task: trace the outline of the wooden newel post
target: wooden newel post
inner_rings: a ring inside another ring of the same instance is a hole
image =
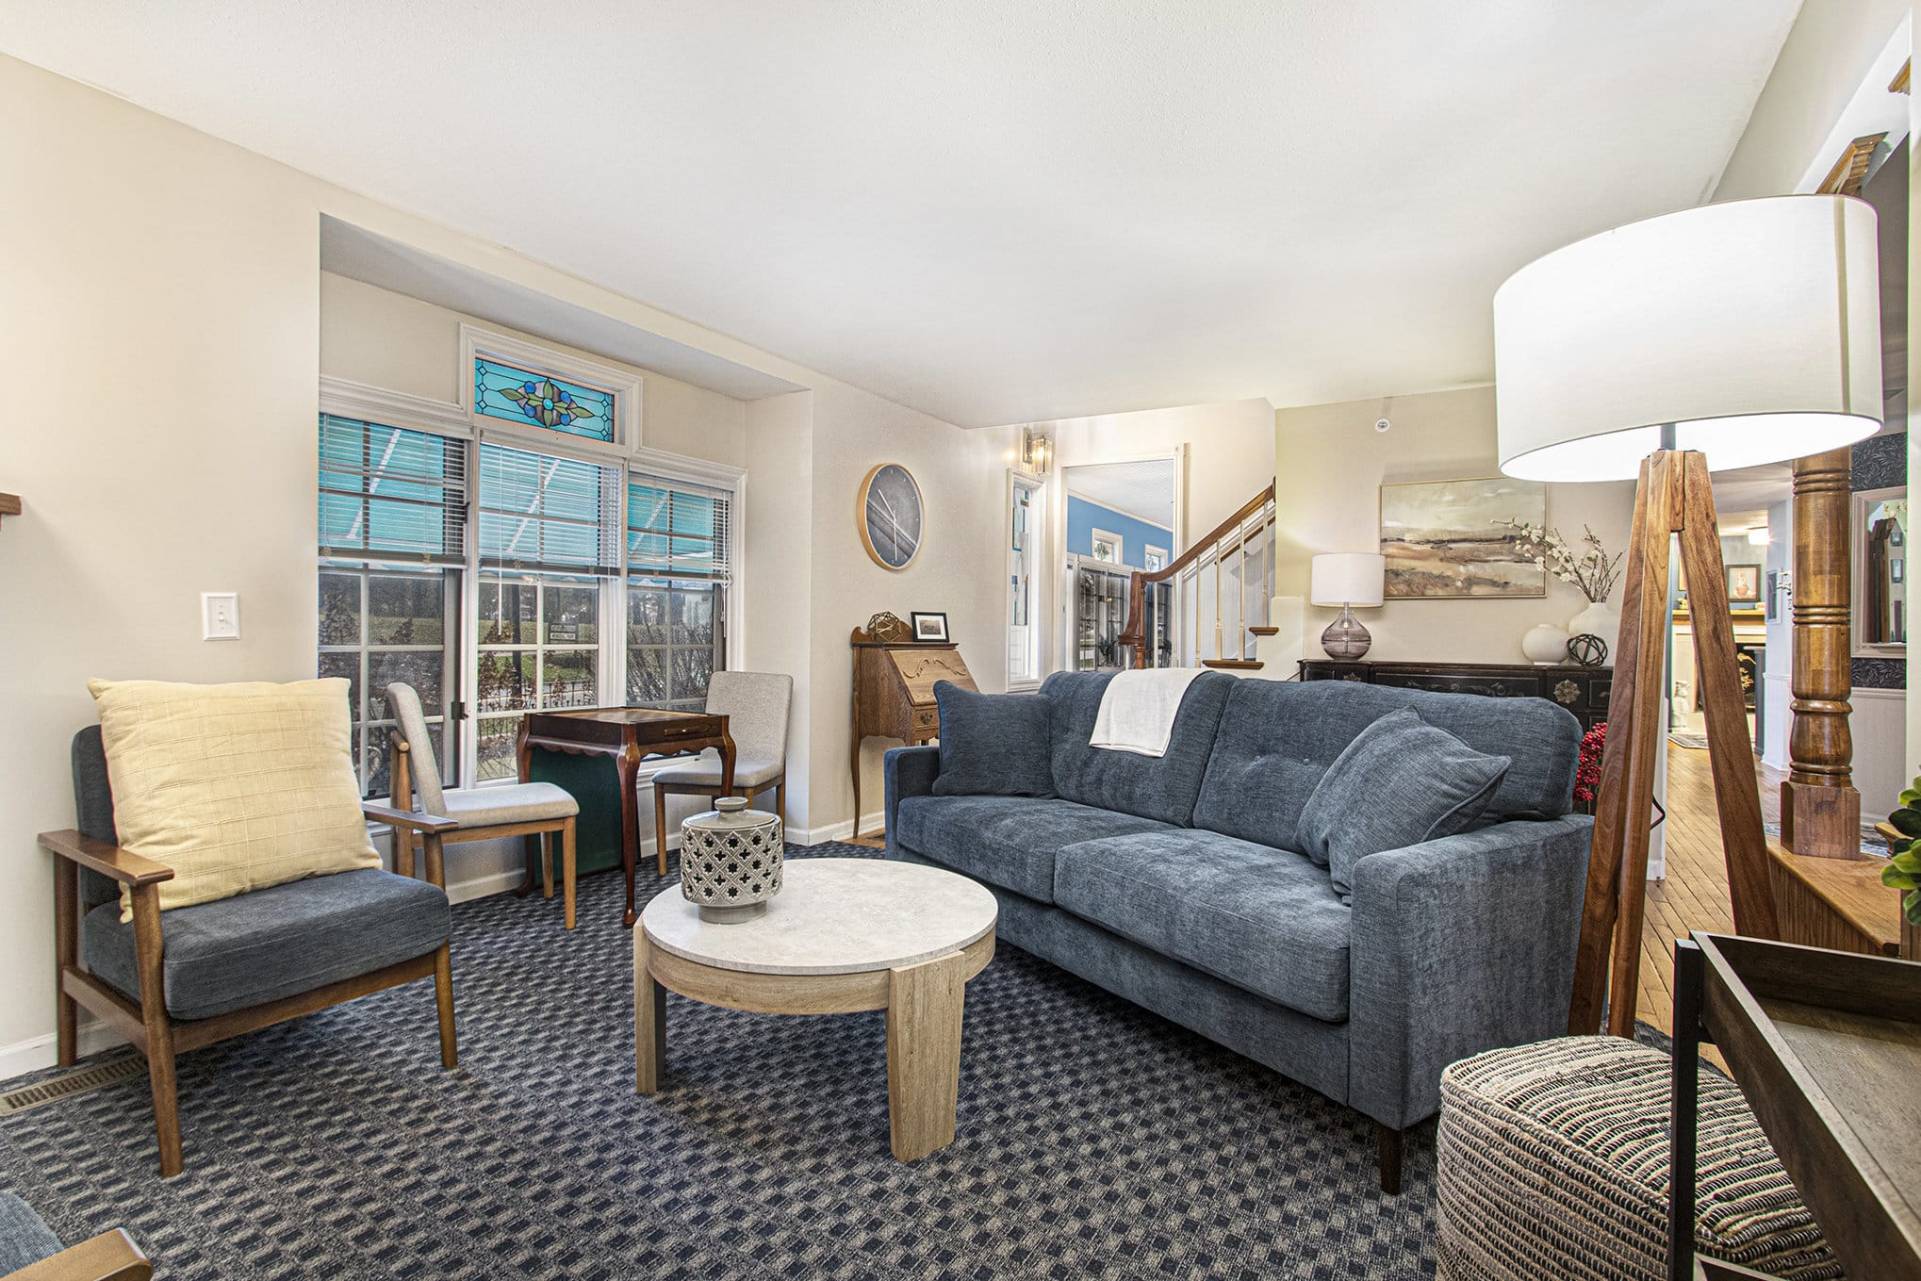
[[[1789,740],[1790,776],[1781,789],[1782,842],[1796,854],[1830,857],[1860,858],[1860,796],[1852,783],[1851,694],[1850,449],[1840,448],[1793,461],[1793,608],[1792,721]]]

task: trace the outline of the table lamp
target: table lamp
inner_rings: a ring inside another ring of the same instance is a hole
[[[1371,637],[1367,630],[1352,614],[1352,607],[1380,607],[1383,602],[1385,557],[1371,553],[1332,553],[1315,555],[1311,560],[1310,601],[1314,606],[1341,607],[1343,613],[1323,631],[1320,642],[1331,659],[1351,661],[1361,658],[1371,646]]]
[[[1497,291],[1493,303],[1498,452],[1502,473],[1519,478],[1560,482],[1637,479],[1610,714],[1569,1022],[1572,1033],[1593,1033],[1606,1004],[1609,1032],[1633,1035],[1656,754],[1665,738],[1661,697],[1671,536],[1677,534],[1688,583],[1718,809],[1737,931],[1772,938],[1777,932],[1750,742],[1736,659],[1709,472],[1802,457],[1845,446],[1878,430],[1882,398],[1875,214],[1865,203],[1845,196],[1798,195],[1708,205],[1634,223],[1557,250],[1514,273]]]

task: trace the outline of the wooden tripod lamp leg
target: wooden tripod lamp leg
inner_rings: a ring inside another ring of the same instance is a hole
[[[1643,462],[1637,486],[1624,581],[1622,616],[1605,754],[1591,844],[1587,885],[1569,1017],[1569,1034],[1586,1035],[1599,1031],[1608,996],[1610,946],[1630,922],[1637,935],[1641,925],[1656,754],[1665,732],[1661,678],[1664,661],[1669,548],[1679,506],[1676,495],[1680,474],[1672,452],[1657,452]],[[1624,947],[1615,947],[1614,986],[1617,997],[1610,1011],[1610,1028],[1632,1031],[1640,951],[1637,937]]]
[[[1725,586],[1725,571],[1705,456],[1689,451],[1684,457],[1684,506],[1681,550],[1690,590],[1691,616],[1699,664],[1711,768],[1736,931],[1743,936],[1772,939],[1778,935],[1754,761]]]
[[[1571,1034],[1592,1034],[1606,1005],[1609,1033],[1631,1038],[1635,1025],[1655,770],[1666,730],[1663,672],[1670,535],[1678,533],[1688,580],[1706,714],[1711,764],[1737,931],[1747,936],[1774,938],[1776,927],[1764,836],[1710,484],[1704,456],[1697,452],[1657,451],[1643,464],[1637,488],[1625,583],[1619,650],[1568,1025]]]

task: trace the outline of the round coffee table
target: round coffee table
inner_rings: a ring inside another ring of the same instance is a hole
[[[738,923],[706,923],[676,885],[649,901],[634,932],[637,1091],[647,1095],[657,1091],[665,1050],[665,992],[670,991],[707,1004],[757,1013],[818,1015],[886,1009],[887,1073],[892,1152],[901,1161],[915,1161],[953,1142],[965,984],[992,960],[998,907],[991,892],[965,877],[929,866],[874,859],[809,858],[786,862],[783,888],[762,916]]]

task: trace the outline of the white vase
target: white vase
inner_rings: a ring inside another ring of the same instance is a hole
[[[1568,632],[1552,624],[1543,623],[1529,630],[1522,639],[1522,649],[1527,658],[1536,665],[1552,665],[1567,662]]]
[[[1570,620],[1567,629],[1571,636],[1587,634],[1597,635],[1608,645],[1611,654],[1617,643],[1620,619],[1618,612],[1604,601],[1590,604]]]

